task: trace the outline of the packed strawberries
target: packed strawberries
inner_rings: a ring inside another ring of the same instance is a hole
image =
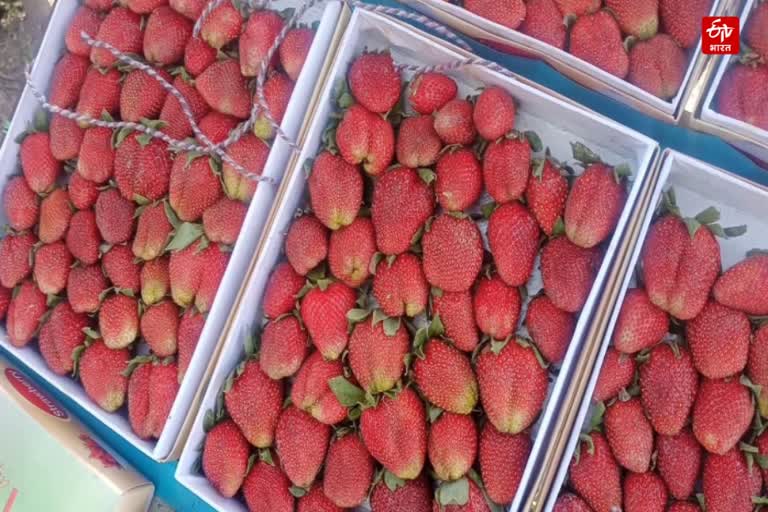
[[[499,2],[488,0],[463,0],[465,9],[508,28],[517,30],[576,56],[663,99],[672,99],[681,87],[690,59],[701,34],[701,18],[709,14],[713,0],[503,0]]]
[[[389,52],[359,54],[349,68],[337,100],[339,111],[325,132],[321,150],[306,166],[310,209],[292,222],[284,241],[285,259],[272,270],[263,298],[264,324],[246,344],[247,357],[228,377],[215,408],[207,412],[200,467],[214,488],[224,497],[241,497],[251,511],[291,512],[298,498],[298,511],[341,510],[368,502],[374,512],[483,511],[514,500],[532,445],[531,433],[547,399],[552,370],[562,362],[602,257],[602,244],[611,236],[626,199],[626,166],[611,167],[580,143],[573,146],[583,171],[577,178],[544,151],[537,134],[516,130],[516,101],[506,90],[495,85],[466,100],[451,77],[439,72],[422,72],[406,85]]]
[[[659,512],[749,512],[761,501],[768,451],[768,440],[763,419],[768,413],[768,328],[763,322],[768,311],[768,256],[759,250],[748,253],[747,257],[722,273],[718,237],[739,235],[746,227],[721,228],[718,211],[711,207],[693,218],[682,218],[669,191],[666,210],[651,227],[642,251],[638,285],[626,293],[593,396],[597,413],[570,467],[569,488],[577,494],[562,494],[555,508],[556,512],[581,511],[609,512],[613,510]]]
[[[0,243],[0,319],[5,318],[8,337],[14,347],[36,346],[53,373],[74,376],[100,408],[115,412],[127,402],[131,427],[140,438],[159,437],[214,300],[257,183],[217,157],[170,150],[166,142],[126,128],[116,131],[54,115],[49,122],[43,112],[36,123],[19,140],[21,174],[6,181],[1,199],[10,230]],[[99,119],[138,122],[181,140],[192,136],[193,129],[178,100],[143,70],[125,68],[104,48],[91,48],[79,35],[84,32],[126,54],[140,56],[183,94],[204,134],[215,143],[224,140],[233,128],[249,116],[253,102],[251,79],[282,27],[283,19],[273,11],[244,12],[226,1],[203,24],[200,39],[193,37],[193,25],[207,1],[196,0],[122,0],[118,6],[109,1],[87,0],[74,17],[66,35],[66,52],[56,66],[48,96],[51,104]],[[280,121],[314,35],[310,29],[290,30],[271,66],[264,92],[275,120]],[[273,127],[261,116],[250,132],[227,149],[229,156],[255,176],[263,172]]]

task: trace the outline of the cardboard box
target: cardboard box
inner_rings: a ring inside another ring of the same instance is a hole
[[[110,451],[63,408],[41,390],[22,372],[0,359],[0,437],[3,441],[0,445],[0,505],[4,512],[38,512],[44,510],[55,510],[59,512],[80,512],[86,510],[129,512],[146,510],[154,494],[154,486]]]

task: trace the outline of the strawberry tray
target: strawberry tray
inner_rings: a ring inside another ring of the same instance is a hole
[[[262,298],[272,270],[283,257],[282,250],[285,236],[297,212],[306,206],[308,195],[304,167],[307,160],[313,158],[323,143],[327,124],[334,111],[339,86],[351,61],[364,50],[388,49],[397,65],[437,65],[467,58],[469,54],[409,26],[386,16],[358,9],[353,14],[339,47],[339,51],[318,100],[301,153],[293,160],[272,211],[262,246],[252,261],[236,311],[227,324],[221,354],[185,445],[176,474],[178,480],[218,510],[246,510],[244,502],[236,498],[223,498],[203,475],[200,466],[201,451],[206,437],[206,427],[221,408],[221,393],[226,381],[245,356],[244,341],[262,323]],[[533,429],[536,433],[531,456],[525,466],[525,473],[511,509],[516,511],[526,491],[527,483],[536,472],[550,432],[558,427],[551,422],[561,404],[560,396],[568,386],[574,361],[579,357],[584,334],[626,227],[630,221],[635,202],[644,186],[646,175],[658,152],[656,142],[616,123],[556,97],[538,87],[473,64],[448,74],[458,82],[460,95],[468,94],[480,84],[497,85],[507,90],[517,101],[517,123],[521,130],[535,130],[555,157],[570,158],[570,142],[582,142],[601,154],[607,162],[628,164],[633,175],[626,202],[615,230],[608,241],[605,256],[577,325],[565,359],[559,369],[559,376],[550,385],[544,409]],[[528,284],[529,292],[534,293],[540,288],[540,273],[535,270],[533,280]]]
[[[594,363],[580,379],[586,380],[586,389],[576,413],[574,428],[565,434],[565,450],[561,458],[552,460],[551,472],[554,478],[548,494],[546,485],[542,487],[544,508],[539,510],[551,511],[560,495],[566,487],[571,461],[580,442],[580,435],[591,431],[596,405],[592,399],[608,348],[613,346],[613,339],[622,305],[629,289],[642,285],[638,279],[641,259],[647,237],[653,221],[659,212],[666,192],[673,190],[674,200],[683,215],[691,216],[713,206],[719,211],[721,226],[747,226],[746,233],[730,238],[719,238],[723,272],[742,261],[750,250],[765,246],[766,233],[765,204],[768,199],[768,190],[735,175],[673,150],[666,150],[660,159],[658,177],[652,190],[646,211],[639,213],[636,228],[638,235],[636,243],[627,248],[626,272],[618,277],[616,301],[611,309],[604,311],[608,329],[587,344],[596,343],[597,357]],[[707,452],[702,448],[702,465]],[[673,341],[674,335],[668,335],[664,339]],[[697,484],[695,492],[702,492]],[[587,446],[582,444],[582,451],[587,450]]]
[[[88,411],[147,455],[156,460],[172,460],[178,457],[186,428],[184,423],[190,419],[217,356],[220,335],[258,241],[292,149],[284,140],[277,138],[273,144],[262,175],[275,179],[277,184],[262,183],[258,186],[247,213],[238,239],[223,277],[215,300],[209,312],[197,346],[161,434],[156,442],[141,439],[133,433],[124,407],[118,414],[105,412],[88,398],[80,384],[71,378],[57,375],[50,370],[33,343],[22,349],[17,349],[10,344],[4,327],[0,328],[0,345],[64,393],[76,400]],[[288,135],[295,138],[300,130],[309,106],[309,101],[330,48],[342,6],[335,1],[308,11],[305,20],[317,24],[314,40],[305,65],[298,79],[281,126]],[[77,1],[61,1],[56,4],[38,54],[31,71],[32,82],[41,92],[46,93],[56,63],[63,52],[65,34],[79,6]],[[2,187],[18,171],[19,145],[13,140],[32,123],[39,106],[28,86],[23,92],[0,152],[0,163],[2,167]],[[281,0],[270,4],[270,8],[280,10],[300,6],[300,1]]]

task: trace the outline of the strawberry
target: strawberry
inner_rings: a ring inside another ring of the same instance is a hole
[[[117,244],[126,242],[131,239],[134,229],[134,218],[135,208],[132,202],[122,197],[119,192],[115,189],[110,188],[101,192],[97,200],[94,208],[96,224],[103,240],[110,244]]]
[[[159,357],[167,357],[176,353],[177,347],[177,335],[179,320],[179,308],[171,301],[165,300],[150,306],[144,311],[141,317],[140,324],[141,335],[148,344],[153,353]]]
[[[388,471],[401,479],[410,480],[418,477],[424,465],[427,447],[426,416],[423,403],[412,389],[406,388],[394,397],[385,397],[374,407],[363,410],[360,422],[360,427],[363,441],[370,454]]]
[[[177,378],[178,369],[176,363],[172,362],[167,364],[154,364],[150,378],[148,421],[152,429],[152,435],[159,439],[164,429],[179,390],[179,384]]]
[[[121,194],[125,199],[133,201],[158,200],[164,197],[169,189],[169,183],[172,170],[172,164],[167,144],[159,139],[148,140],[134,133],[127,136],[118,147],[115,153],[115,164],[114,168],[115,180]],[[186,154],[180,154],[176,159],[177,165],[182,166],[186,163]],[[216,188],[207,187],[211,194],[218,189],[218,182]],[[207,181],[204,185],[210,185]]]
[[[659,0],[659,4],[662,30],[672,36],[679,45],[686,49],[697,44],[701,36],[701,25],[699,20],[708,15],[712,4],[712,0]]]
[[[701,509],[698,504],[696,504],[689,502],[684,502],[678,501],[670,504],[667,509],[667,512],[701,512]]]
[[[431,285],[445,291],[454,292],[466,291],[471,287],[481,268],[483,257],[483,246],[480,233],[474,222],[468,218],[459,218],[446,214],[441,214],[435,218],[424,234],[422,240],[424,274]]]
[[[139,331],[139,323],[138,304],[136,299],[124,295],[116,294],[104,300],[99,311],[99,330],[107,347],[111,349],[121,349],[126,347],[134,341]]]
[[[212,47],[216,49],[220,49],[238,38],[241,33],[243,22],[242,16],[237,8],[233,5],[231,1],[226,1],[219,4],[210,14],[201,27],[200,35],[202,39]]]
[[[546,295],[535,298],[529,303],[525,321],[526,326],[531,337],[546,360],[554,364],[559,364],[564,358],[572,338],[575,326],[575,319],[573,315],[557,308]]]
[[[494,210],[489,219],[487,234],[490,248],[499,275],[505,283],[511,286],[523,286],[531,276],[535,260],[538,253],[540,232],[537,221],[529,211],[518,201],[505,204]]]
[[[178,365],[178,379],[181,383],[191,361],[195,349],[204,327],[205,321],[205,317],[194,310],[194,308],[188,308],[180,320],[177,333]]]
[[[432,114],[444,106],[448,102],[456,97],[457,91],[457,86],[453,79],[444,74],[437,72],[426,72],[418,75],[410,82],[407,92],[407,96],[411,106],[415,111],[421,114]]]
[[[202,277],[201,273],[204,260],[201,255],[202,249],[199,244],[193,244],[180,251],[172,252],[169,261],[169,279],[172,297],[175,303],[182,307],[186,307],[192,304],[199,289]]]
[[[169,5],[175,10],[193,21],[198,19],[207,4],[206,0],[169,0]]]
[[[330,427],[318,422],[308,414],[292,406],[288,406],[281,414],[277,424],[275,435],[275,445],[280,458],[281,465],[285,473],[295,486],[307,488],[312,484],[318,474],[324,461],[331,433]]]
[[[608,443],[602,434],[595,432],[588,435],[587,439],[580,447],[578,457],[574,457],[570,464],[570,483],[574,490],[597,512],[610,512],[621,509],[622,497],[622,491],[620,479],[620,469],[611,452]]]
[[[591,14],[601,8],[601,0],[555,0],[563,16],[573,15],[577,16],[582,16],[587,14]]]
[[[141,16],[122,7],[114,7],[106,16],[99,27],[95,39],[109,44],[122,53],[133,54],[142,54],[143,41],[142,24]],[[90,58],[93,64],[103,68],[112,66],[118,61],[107,49],[93,47],[90,52]]]
[[[325,463],[323,489],[326,496],[335,504],[341,507],[357,507],[367,500],[369,488],[373,480],[374,474],[374,462],[360,438],[355,432],[342,437],[331,443]],[[350,472],[350,468],[354,468],[354,472]]]
[[[750,512],[753,508],[752,502],[754,473],[759,473],[758,468],[748,464],[744,456],[738,448],[734,448],[722,454],[709,454],[705,461],[703,471],[703,492],[708,512]]]
[[[560,495],[554,507],[553,512],[592,512],[592,510],[581,498],[574,494],[569,493],[565,493]]]
[[[717,280],[713,289],[713,294],[717,302],[725,306],[742,311],[750,315],[768,315],[768,264],[768,254],[759,253],[748,257],[730,268]]]
[[[51,84],[48,101],[52,104],[64,108],[69,108],[75,106],[78,101],[81,88],[84,82],[89,69],[90,63],[87,58],[87,54],[84,56],[71,53],[65,53],[57,63],[53,71],[51,80]]]
[[[266,105],[272,117],[276,123],[280,124],[285,116],[292,93],[295,84],[283,72],[273,71],[269,74],[263,90]],[[273,128],[263,113],[258,115],[253,127],[253,134],[263,140],[268,140],[274,137]],[[256,103],[256,97],[253,102]]]
[[[205,41],[199,38],[190,37],[186,45],[184,52],[184,67],[191,76],[197,76],[201,73],[217,60],[217,50],[208,45]]]
[[[136,435],[142,439],[150,439],[152,436],[152,429],[148,420],[149,410],[150,380],[152,372],[152,364],[139,364],[131,373],[129,378],[127,391],[128,413],[128,417],[131,428]]]
[[[485,151],[483,161],[483,175],[485,186],[493,200],[499,203],[504,203],[518,199],[522,197],[529,179],[531,158],[531,149],[528,140],[524,138],[502,139],[490,142]]]
[[[248,474],[243,484],[242,492],[249,510],[256,512],[294,512],[294,498],[290,491],[291,483],[278,466],[279,460],[271,464],[262,460],[258,460]]]
[[[687,68],[687,55],[668,34],[659,34],[647,41],[641,41],[634,45],[630,51],[630,66],[628,79],[631,83],[652,94],[663,99],[673,98],[681,87]]]
[[[615,18],[608,11],[603,10],[579,17],[571,28],[569,50],[571,54],[607,72],[620,78],[625,78],[629,71],[629,58],[623,44],[621,30]]]
[[[283,28],[284,21],[277,12],[268,10],[255,11],[249,18],[239,40],[240,69],[243,76],[254,77],[258,75],[261,64]],[[267,65],[274,67],[280,58],[276,51]]]
[[[479,198],[482,193],[483,187],[481,166],[474,154],[471,150],[463,148],[445,153],[437,161],[435,192],[439,203],[446,211],[460,211],[470,208]]]
[[[153,11],[147,20],[144,32],[143,45],[144,56],[147,61],[158,66],[165,66],[173,64],[182,60],[184,55],[185,47],[192,34],[192,23],[183,16],[165,5]]]
[[[289,30],[279,48],[279,59],[282,67],[291,80],[296,81],[299,76],[311,48],[314,36],[312,29],[303,27],[298,27]]]
[[[754,445],[758,448],[758,454],[763,457],[768,451],[768,435],[764,432],[758,436],[754,441]],[[761,472],[764,480],[765,480],[766,473],[768,470],[761,468]]]
[[[103,71],[95,67],[90,67],[85,77],[77,104],[76,111],[81,114],[87,115],[96,119],[100,118],[104,112],[111,115],[116,115],[119,111],[122,74],[114,69]]]
[[[699,372],[706,377],[712,379],[724,378],[740,372],[746,367],[751,337],[751,328],[747,314],[723,306],[710,300],[700,313],[692,320],[686,323],[686,338],[689,344],[693,357],[694,365]]]
[[[729,68],[722,79],[717,99],[717,109],[720,113],[758,127],[764,130],[768,129],[768,108],[766,108],[766,95],[763,85],[768,78],[768,66],[761,65],[755,67],[736,64]]]
[[[499,3],[486,0],[470,0],[464,4],[465,9],[482,17],[490,20],[498,24],[513,30],[518,28],[526,17],[527,8],[523,0],[504,0]]]
[[[535,167],[528,181],[525,196],[529,209],[537,220],[542,230],[549,236],[553,235],[559,220],[561,220],[568,194],[568,183],[566,179],[550,160],[545,160],[541,167]]]
[[[623,32],[642,40],[650,39],[655,36],[658,30],[659,20],[658,12],[659,6],[658,0],[643,0],[639,1],[625,0],[606,0],[606,6],[614,15],[620,27]]]
[[[303,277],[295,272],[289,263],[283,262],[277,265],[273,271],[268,281],[262,302],[262,309],[265,317],[273,319],[290,312],[295,306],[296,297],[304,286],[305,281]]]
[[[761,56],[763,60],[768,59],[768,8],[762,4],[758,4],[750,15],[746,30],[745,38],[750,48]]]
[[[53,114],[50,121],[49,132],[51,153],[57,160],[61,161],[72,160],[77,158],[84,135],[84,130],[78,126],[77,122],[69,119],[60,115]]]
[[[12,290],[0,286],[0,320],[5,319],[12,297]]]
[[[543,286],[547,295],[558,308],[573,313],[579,312],[583,306],[590,292],[600,261],[601,255],[597,249],[584,249],[572,243],[565,237],[559,237],[552,240],[544,246],[541,258],[541,266]]]
[[[14,230],[21,231],[29,229],[37,224],[40,209],[39,200],[36,194],[27,184],[23,177],[18,176],[10,179],[6,185],[2,196],[3,210],[8,221],[9,226]]]
[[[533,349],[524,347],[513,339],[501,348],[487,346],[477,359],[476,368],[482,404],[490,422],[501,432],[511,434],[520,433],[532,425],[541,410],[548,388],[547,372],[539,363]]]
[[[423,358],[417,358],[413,366],[414,379],[420,390],[427,400],[444,410],[457,414],[470,414],[477,403],[478,397],[477,381],[469,359],[465,354],[438,339],[431,339],[426,345]]]
[[[311,215],[305,215],[296,219],[291,226],[286,237],[285,246],[286,257],[295,271],[302,276],[306,275],[327,257],[328,252],[329,238],[327,229],[317,218]]]
[[[435,163],[442,148],[442,143],[434,129],[432,117],[426,115],[405,118],[400,125],[397,140],[396,154],[398,161],[402,166],[414,168],[431,166]]]
[[[626,193],[615,170],[603,164],[591,164],[575,181],[566,202],[564,218],[566,233],[571,242],[581,247],[588,248],[596,246],[608,238],[613,232],[626,199]]]
[[[344,512],[344,509],[335,505],[324,493],[322,484],[316,482],[307,493],[298,500],[297,508],[297,512]],[[287,509],[287,512],[294,510],[292,509]]]
[[[200,120],[199,127],[202,133],[215,144],[219,143],[225,140],[229,134],[240,122],[238,119],[215,111],[211,111]]]
[[[0,273],[0,285],[6,288],[13,288],[31,274],[32,270],[32,264],[31,266],[33,246],[37,243],[37,238],[32,234],[27,232],[19,234],[9,234],[0,241]]]
[[[398,512],[406,510],[410,512],[431,512],[432,508],[432,487],[429,480],[424,473],[416,478],[411,480],[406,480],[402,486],[391,489],[387,486],[383,479],[374,485],[370,498],[371,507],[374,512]]]
[[[91,48],[81,37],[81,33],[84,32],[92,38],[98,38],[97,34],[102,21],[102,16],[94,10],[84,6],[77,9],[70,23],[64,38],[65,44],[68,51],[75,55],[86,57],[90,56]]]
[[[520,27],[520,31],[534,38],[544,42],[561,50],[565,49],[566,35],[567,28],[563,22],[563,16],[558,8],[556,0],[529,0],[527,4],[527,14],[525,19]]]
[[[56,180],[63,168],[62,163],[55,159],[51,151],[49,134],[44,132],[36,132],[25,137],[20,146],[20,158],[23,175],[28,185],[34,192],[43,193],[50,191],[55,184]]]
[[[166,124],[160,130],[176,140],[187,138],[193,133],[192,127],[188,119],[182,110],[180,102],[172,94],[168,94],[163,105],[159,118],[159,120]],[[206,101],[194,86],[186,81],[182,74],[176,77],[172,84],[186,100],[196,122],[199,123],[202,118],[210,109]]]
[[[71,203],[77,209],[86,210],[92,207],[95,203],[99,194],[98,185],[83,178],[79,174],[75,173],[70,176],[68,190]]]
[[[355,307],[357,298],[354,290],[341,283],[335,282],[324,288],[320,286],[311,289],[302,299],[300,309],[301,318],[315,346],[324,358],[331,360],[338,359],[346,347],[348,340],[347,312]]]
[[[130,352],[125,349],[115,350],[108,348],[106,344],[100,341],[95,341],[84,350],[79,360],[78,371],[81,383],[87,395],[100,407],[108,412],[115,412],[124,404],[129,379],[122,374],[130,360]]]
[[[196,78],[195,85],[199,93],[213,110],[242,119],[248,118],[250,113],[251,100],[246,78],[242,76],[237,62],[233,59],[228,59],[215,62]]]
[[[661,435],[656,437],[657,453],[657,469],[667,486],[671,495],[676,499],[685,500],[693,494],[701,466],[702,458],[702,449],[690,430],[686,428],[676,435],[672,436]]]
[[[669,329],[669,319],[666,313],[651,303],[644,289],[636,288],[628,291],[623,302],[613,335],[613,344],[616,349],[627,354],[632,354],[654,346],[665,337]]]
[[[295,377],[291,391],[291,402],[300,409],[308,413],[318,421],[325,424],[332,425],[342,422],[347,418],[347,410],[338,400],[328,384],[331,379],[342,376],[344,371],[341,361],[326,361],[320,352],[313,352],[304,362]]]
[[[634,473],[630,472],[624,480],[623,484],[624,510],[628,512],[653,511],[664,512],[668,498],[668,494],[664,483],[658,475],[652,472],[638,473]]]
[[[172,230],[172,226],[167,217],[164,204],[162,203],[147,205],[139,214],[136,231],[132,244],[132,251],[135,256],[146,261],[152,260],[160,256],[164,250],[169,240]]]
[[[463,477],[473,466],[478,451],[478,437],[477,428],[471,416],[445,412],[430,426],[428,441],[428,457],[438,479],[445,481],[456,480]]]
[[[500,432],[490,423],[486,423],[481,433],[479,456],[480,468],[486,490],[490,499],[496,503],[508,503],[512,501],[517,493],[531,449],[531,439],[527,433],[507,434]]]
[[[481,278],[475,290],[473,300],[476,322],[481,332],[495,340],[504,340],[515,332],[520,314],[521,306],[520,294],[518,290],[505,284],[498,276]]]
[[[100,308],[100,296],[104,290],[108,288],[108,284],[100,266],[98,265],[91,265],[89,266],[76,266],[70,270],[67,282],[67,298],[74,311],[78,313],[95,313]]]
[[[391,110],[399,100],[401,89],[401,78],[388,51],[383,53],[365,53],[356,58],[350,67],[347,77],[351,92],[357,102],[370,111],[383,114]]]
[[[168,0],[120,0],[120,4],[138,14],[148,14],[161,7],[168,4]]]
[[[195,306],[198,311],[202,313],[206,313],[211,310],[218,290],[229,262],[230,252],[221,248],[217,243],[208,247],[201,255],[201,268],[207,270],[201,277],[199,287],[195,296]]]
[[[443,505],[436,499],[434,500],[433,505],[432,512],[492,512],[486,500],[483,490],[471,479],[468,479],[469,487],[468,501],[463,505]]]
[[[648,361],[640,367],[640,379],[641,397],[645,411],[655,431],[662,435],[676,435],[684,426],[688,418],[696,397],[698,384],[698,376],[694,367],[690,353],[682,347],[672,347],[662,343],[651,350]]]
[[[267,448],[272,445],[276,426],[282,409],[284,398],[284,391],[282,381],[270,379],[261,369],[257,360],[246,360],[237,367],[230,388],[225,390],[224,397],[227,411],[248,441],[258,448]]]
[[[496,86],[492,86],[483,90],[477,99],[473,113],[473,121],[480,136],[489,141],[493,141],[507,134],[514,128],[516,108],[513,98],[503,88]]]
[[[77,165],[77,173],[84,178],[97,184],[101,184],[107,181],[112,177],[115,157],[115,151],[112,145],[113,131],[107,128],[93,127],[85,130],[80,148]]]
[[[617,396],[621,390],[629,387],[633,383],[636,367],[635,359],[619,352],[614,347],[608,347],[592,397],[593,401],[597,402],[606,401]]]
[[[379,250],[386,254],[399,254],[406,251],[434,210],[434,198],[432,190],[419,176],[415,170],[402,167],[398,167],[384,173],[375,181],[371,208],[372,220],[376,234],[376,243]]]
[[[319,220],[330,229],[335,230],[352,223],[356,217],[362,203],[363,193],[363,179],[355,166],[346,162],[340,157],[324,151],[315,159],[308,182],[310,201],[313,211]]]
[[[231,498],[237,493],[243,484],[246,475],[250,450],[250,445],[233,421],[225,420],[215,426],[207,433],[204,444],[202,458],[202,468],[206,477],[217,492],[226,498]]]
[[[331,233],[328,251],[328,266],[333,276],[348,286],[355,288],[363,284],[370,275],[370,264],[376,252],[375,231],[370,218],[358,217],[350,225],[335,231]]]
[[[269,147],[265,142],[251,134],[245,134],[240,140],[229,146],[229,156],[248,171],[250,175],[261,175],[269,154]],[[256,190],[257,182],[242,175],[225,161],[222,168],[224,192],[231,198],[249,203]]]
[[[634,398],[625,401],[618,401],[606,409],[604,420],[605,435],[618,464],[634,473],[643,473],[649,470],[653,448],[654,433],[651,425],[645,417],[640,399]]]
[[[356,103],[346,111],[336,130],[336,141],[341,157],[347,162],[354,165],[362,164],[364,169],[368,174],[377,175],[383,172],[390,165],[395,149],[395,139],[392,126],[382,117],[367,110]],[[410,118],[403,121],[400,133],[406,130],[405,135],[398,135],[398,160],[400,154],[403,137],[408,137],[412,142],[424,137],[429,137],[429,133],[422,133],[417,126],[412,126]],[[432,141],[427,141],[425,145],[433,145]],[[412,155],[410,160],[415,160]]]
[[[394,387],[405,371],[404,359],[410,348],[410,339],[406,328],[401,324],[393,336],[388,336],[385,332],[381,321],[375,325],[369,319],[355,325],[349,340],[349,365],[354,376],[362,388],[372,394],[387,391]]]
[[[736,445],[749,428],[754,413],[752,400],[749,389],[740,383],[739,378],[734,378],[722,380],[702,379],[693,409],[693,432],[700,444],[709,452],[714,454],[723,455]]]
[[[143,118],[154,119],[160,115],[168,94],[159,81],[150,76],[142,70],[137,69],[130,72],[124,79],[120,97],[120,111],[121,119],[125,121],[138,122]],[[156,69],[157,73],[169,83],[174,82],[170,74],[162,69]]]
[[[272,379],[279,379],[290,376],[298,371],[307,354],[307,335],[296,318],[291,315],[283,318],[267,323],[262,333],[261,349],[259,362],[262,370]]]
[[[768,351],[766,351],[766,344],[768,344],[768,328],[764,324],[755,332],[753,341],[750,345],[747,367],[747,372],[750,379],[753,383],[761,387],[758,397],[758,407],[762,416],[768,416],[768,384]]]
[[[55,295],[61,292],[67,286],[67,280],[73,260],[72,256],[66,246],[63,242],[54,242],[56,243],[42,245],[37,249],[35,253],[33,273],[35,281],[41,292],[47,295]]]
[[[9,341],[14,347],[21,348],[28,344],[35,334],[40,326],[40,321],[46,311],[46,297],[31,280],[25,280],[20,285],[17,292],[12,298],[8,306],[6,324]]]
[[[191,222],[198,220],[206,209],[216,203],[221,196],[222,190],[218,179],[212,168],[213,164],[209,157],[196,157],[190,154],[181,153],[175,159],[170,173],[169,192],[169,203],[180,219],[184,221]]]
[[[434,128],[441,140],[447,145],[454,144],[471,144],[474,140],[477,132],[473,120],[473,106],[469,101],[461,99],[453,99],[447,103],[434,114]]]
[[[204,211],[202,216],[204,231],[207,238],[212,242],[228,245],[233,245],[237,240],[247,212],[247,206],[243,203],[239,201],[235,201],[226,197],[222,197],[215,203]]]
[[[479,338],[475,321],[471,292],[445,292],[432,296],[432,312],[434,316],[439,316],[445,330],[444,334],[453,344],[458,349],[467,352],[472,352],[478,346]]]
[[[429,288],[421,268],[421,262],[418,257],[411,253],[405,253],[398,256],[391,262],[381,262],[376,269],[376,274],[373,281],[373,294],[382,310],[386,315],[392,317],[406,315],[413,318],[425,311],[428,302]]]

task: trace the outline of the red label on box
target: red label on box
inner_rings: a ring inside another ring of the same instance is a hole
[[[67,412],[26,379],[20,372],[10,368],[5,368],[5,375],[9,383],[28,401],[43,411],[57,418],[65,419],[69,418]]]
[[[702,21],[702,53],[710,55],[729,55],[738,54],[740,50],[740,32],[739,28],[740,19],[734,16],[722,17],[704,17]]]

